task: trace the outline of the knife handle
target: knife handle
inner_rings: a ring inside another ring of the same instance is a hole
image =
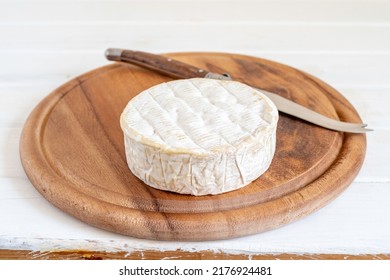
[[[118,49],[111,48],[106,50],[105,55],[108,60],[117,61],[121,61],[130,63],[149,69],[153,70],[174,78],[184,79],[191,78],[202,78],[206,76],[209,72],[203,69],[169,58],[159,55],[138,51]]]

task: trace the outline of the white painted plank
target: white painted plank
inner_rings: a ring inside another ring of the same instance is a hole
[[[247,51],[298,52],[314,51],[321,52],[337,52],[390,53],[390,43],[388,39],[390,32],[390,26],[370,26],[366,25],[350,26],[334,26],[320,25],[316,26],[303,24],[292,25],[288,24],[274,25],[252,23],[244,25],[232,23],[213,24],[209,23],[137,23],[123,24],[98,22],[91,24],[78,23],[66,24],[30,24],[0,25],[0,36],[1,40],[0,51],[11,50],[35,50],[40,51],[63,50],[100,50],[109,46],[146,49],[207,50],[243,50]]]
[[[364,87],[368,86],[377,87],[387,87],[390,83],[389,75],[387,71],[390,59],[390,55],[372,54],[356,54],[348,52],[344,54],[320,53],[280,53],[270,54],[264,53],[264,55],[260,52],[256,52],[254,56],[262,57],[286,64],[311,74],[319,78],[332,86],[339,87],[341,86],[346,87],[354,86],[355,87]]]
[[[385,182],[390,183],[390,175],[388,171],[388,165],[390,161],[390,155],[388,145],[390,142],[390,130],[376,130],[367,134],[367,151],[364,163],[362,168],[354,181],[357,182]],[[19,143],[22,127],[16,127],[14,128],[0,128],[0,177],[7,178],[5,177],[25,178],[25,174],[22,167],[19,156]],[[24,115],[27,112],[23,112]]]
[[[368,144],[368,149],[365,162],[361,171],[355,180],[358,182],[390,182],[390,175],[388,172],[388,162],[390,162],[390,154],[387,147],[390,142],[390,113],[388,106],[390,99],[389,88],[358,88],[354,87],[350,88],[341,86],[336,88],[350,100],[360,114],[364,122],[368,123],[375,131],[367,134]],[[0,87],[0,176],[7,177],[17,177],[22,178],[25,176],[18,157],[19,151],[19,139],[22,127],[28,115],[31,111],[41,99],[53,90],[52,80],[48,80],[45,86],[39,85],[30,85],[22,80],[20,80],[20,84],[13,87]]]
[[[367,150],[365,160],[363,166],[355,180],[358,182],[383,182],[390,183],[389,169],[390,157],[390,150],[389,146],[390,140],[390,131],[388,130],[385,131],[381,130],[375,130],[367,134]],[[386,119],[389,121],[390,117]]]
[[[344,95],[356,109],[359,113],[363,121],[368,124],[375,130],[388,130],[390,127],[390,110],[389,106],[390,102],[390,87],[386,88],[378,88],[362,87],[358,88],[354,87],[353,88],[343,87],[337,87],[338,91]],[[390,163],[390,157],[389,160]]]
[[[41,2],[49,3],[56,2],[54,3],[71,2],[85,2],[90,3],[105,2],[116,3],[127,2],[132,3],[145,2],[151,4],[152,8],[152,4],[163,3],[170,3],[183,2],[189,4],[193,2],[206,2],[227,3],[231,2],[248,3],[258,2],[267,4],[267,2],[284,3],[307,3],[309,4],[314,3],[318,4],[325,3],[333,3],[333,5],[343,3],[375,3],[373,4],[389,3],[390,0],[328,0],[276,0],[272,1],[268,0],[0,0],[0,3],[16,2],[31,3],[43,3]]]
[[[29,239],[39,238],[46,239],[58,235],[63,236],[60,238],[69,239],[78,238],[82,233],[86,234],[84,237],[88,239],[87,235],[93,236],[113,236],[103,231],[97,230],[68,215],[51,204],[40,195],[27,179],[14,178],[10,179],[6,178],[0,178],[0,192],[2,196],[0,200],[0,209],[7,215],[0,215],[0,248],[3,247],[1,243],[5,236],[21,237],[25,237]]]
[[[388,71],[388,65],[390,65],[390,54],[386,55],[380,54],[354,54],[346,53],[342,54],[322,53],[278,53],[262,51],[251,51],[227,49],[210,49],[202,48],[196,49],[189,46],[178,49],[172,47],[168,49],[159,49],[157,45],[155,49],[151,49],[138,47],[134,44],[133,49],[149,51],[156,53],[164,52],[187,51],[216,51],[238,53],[260,57],[272,60],[289,65],[309,73],[319,78],[333,86],[376,87],[385,87],[390,86],[390,81]],[[101,50],[89,52],[0,52],[0,61],[8,67],[0,67],[0,85],[15,84],[28,80],[32,83],[43,83],[46,81],[65,81],[80,75],[97,67],[111,63],[104,58],[104,47]],[[109,43],[106,47],[113,46]]]
[[[388,199],[390,195],[390,175],[388,171],[390,134],[389,121],[390,82],[388,72],[390,61],[390,1],[335,1],[329,0],[280,2],[239,0],[229,1],[190,0],[182,1],[133,0],[127,1],[4,1],[0,1],[0,137],[0,211],[8,215],[0,215],[0,248],[29,249],[92,249],[130,251],[135,249],[146,250],[216,250],[231,253],[331,253],[361,254],[366,253],[390,253],[390,231]],[[19,159],[19,138],[24,121],[37,102],[56,87],[76,76],[107,63],[103,56],[106,47],[123,47],[154,52],[197,51],[216,51],[248,54],[282,62],[317,76],[342,92],[358,110],[362,117],[375,131],[367,134],[368,146],[367,155],[361,171],[348,190],[325,208],[297,222],[270,232],[238,239],[208,242],[162,242],[130,238],[93,228],[69,216],[53,206],[40,195],[26,178]]]
[[[359,112],[362,118],[374,131],[367,134],[367,154],[362,169],[355,180],[357,182],[390,182],[390,175],[388,171],[388,164],[390,161],[390,154],[388,151],[388,143],[390,143],[390,123],[389,125],[390,113],[388,107],[390,95],[387,89],[380,89],[358,90],[354,88],[352,89],[338,89],[346,96]],[[46,94],[46,93],[33,88],[28,90],[20,91],[20,86],[9,90],[5,90],[9,95],[0,94],[0,177],[8,177],[25,178],[25,174],[22,168],[19,157],[19,143],[20,135],[24,122],[31,111]],[[5,89],[0,88],[0,92]]]
[[[26,175],[24,171],[20,160],[19,151],[19,144],[20,140],[21,128],[0,128],[0,180],[4,178],[10,178],[27,179]],[[4,188],[0,183],[0,189]]]
[[[355,2],[351,8],[351,3],[338,1],[336,8],[334,2],[322,1],[249,1],[245,0],[235,1],[137,1],[12,1],[2,2],[0,13],[0,24],[5,23],[70,22],[169,22],[234,22],[238,23],[247,22],[278,23],[299,23],[350,24],[356,23],[377,24],[390,23],[390,2],[385,2],[372,4],[372,2]]]
[[[47,80],[45,84],[40,84],[30,83],[30,79],[24,80],[20,79],[20,84],[6,87],[5,84],[0,85],[0,128],[20,128],[23,124],[29,113],[41,100],[60,84],[54,84],[56,80]],[[362,120],[375,130],[390,130],[390,110],[388,104],[390,104],[390,87],[386,88],[364,87],[360,88],[340,86],[334,86],[342,95],[346,97],[359,113]],[[65,82],[65,77],[63,81],[58,80],[58,83]]]
[[[42,89],[32,88],[7,88],[0,86],[0,128],[21,128],[28,116],[32,110],[45,96],[49,94],[49,91],[45,91],[43,86]]]
[[[1,199],[0,212],[9,214],[0,216],[0,248],[43,250],[62,249],[101,249],[109,251],[157,250],[163,251],[180,249],[186,251],[216,250],[229,253],[243,253],[250,254],[275,253],[318,254],[322,253],[337,254],[365,254],[390,253],[390,231],[388,199],[390,195],[390,189],[388,184],[376,184],[354,183],[340,196],[324,208],[298,221],[275,230],[242,238],[227,240],[204,242],[172,242],[152,241],[122,236],[90,227],[53,207],[23,181],[12,179],[0,179],[4,195]],[[26,217],[35,217],[27,220]]]
[[[375,3],[386,3],[390,2],[390,0],[331,0],[290,0],[292,1],[286,0],[275,0],[274,2],[282,3],[291,2],[324,3],[352,3],[361,2],[366,3],[364,2]],[[189,3],[194,2],[209,2],[210,0],[80,0],[77,2],[138,2],[143,1],[149,3],[157,3],[161,2],[165,3],[172,2],[185,2]],[[11,1],[16,2],[25,2],[29,3],[31,2],[35,3],[40,2],[55,2],[59,3],[64,2],[74,2],[78,0],[0,0],[0,3],[9,2]],[[213,2],[241,2],[241,0],[211,0]],[[264,2],[262,3],[270,2],[270,0],[242,0],[244,2]]]

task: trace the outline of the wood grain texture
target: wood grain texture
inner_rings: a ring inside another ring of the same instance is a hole
[[[173,60],[166,58],[162,56],[144,52],[139,51],[127,50],[122,50],[119,58],[115,56],[113,60],[129,62],[134,65],[137,65],[160,73],[176,79],[195,78],[195,77],[202,78],[206,76],[207,72],[203,69],[198,68],[188,64],[182,63],[181,61]],[[110,58],[110,54],[106,57]]]
[[[390,254],[361,254],[357,255],[345,254],[264,254],[238,254],[220,253],[213,251],[188,252],[179,250],[173,251],[159,251],[149,250],[129,252],[113,252],[91,251],[40,251],[18,250],[0,250],[0,260],[87,260],[173,260],[390,260]]]
[[[23,166],[31,182],[44,197],[62,210],[91,225],[126,235],[143,238],[165,240],[206,240],[230,238],[252,234],[276,228],[309,214],[325,205],[338,196],[355,178],[363,162],[366,146],[365,135],[353,135],[334,132],[282,115],[278,124],[276,153],[270,168],[265,174],[248,186],[236,191],[216,196],[195,197],[156,190],[145,185],[128,171],[125,159],[122,133],[119,126],[119,116],[129,99],[148,87],[170,79],[164,76],[131,66],[117,63],[100,68],[74,79],[56,90],[41,102],[32,113],[26,123],[21,138],[20,150]],[[240,55],[217,53],[176,53],[169,56],[214,72],[229,72],[234,78],[282,95],[328,116],[351,122],[362,122],[351,104],[334,89],[314,77],[293,68],[263,59]]]

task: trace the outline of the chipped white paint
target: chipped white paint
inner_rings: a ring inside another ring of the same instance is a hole
[[[388,67],[390,63],[390,1],[312,1],[276,3],[269,1],[230,1],[221,5],[222,1],[126,1],[112,5],[111,1],[75,1],[71,3],[60,0],[54,2],[26,0],[22,1],[1,1],[0,20],[0,181],[0,249],[28,249],[38,251],[72,249],[115,251],[172,250],[197,251],[204,250],[251,255],[265,253],[296,253],[365,254],[390,253],[390,175],[388,171],[390,160],[390,83]],[[60,211],[40,196],[27,179],[20,164],[18,148],[20,134],[24,121],[37,102],[57,86],[91,69],[106,64],[103,51],[108,47],[121,47],[155,52],[184,51],[224,51],[259,56],[292,65],[316,76],[340,90],[358,110],[362,117],[375,131],[369,134],[366,160],[355,182],[335,201],[319,211],[301,220],[273,231],[237,239],[205,242],[165,242],[135,239],[93,228]],[[240,6],[240,13],[235,12]]]

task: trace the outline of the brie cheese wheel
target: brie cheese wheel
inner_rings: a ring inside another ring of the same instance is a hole
[[[267,170],[272,160],[275,149],[278,112],[274,104],[265,95],[251,87],[235,81],[225,81],[202,78],[196,78],[171,81],[154,86],[142,92],[131,100],[123,111],[120,121],[123,130],[127,163],[132,173],[148,185],[155,188],[183,194],[199,195],[218,194],[241,188],[257,178]]]

